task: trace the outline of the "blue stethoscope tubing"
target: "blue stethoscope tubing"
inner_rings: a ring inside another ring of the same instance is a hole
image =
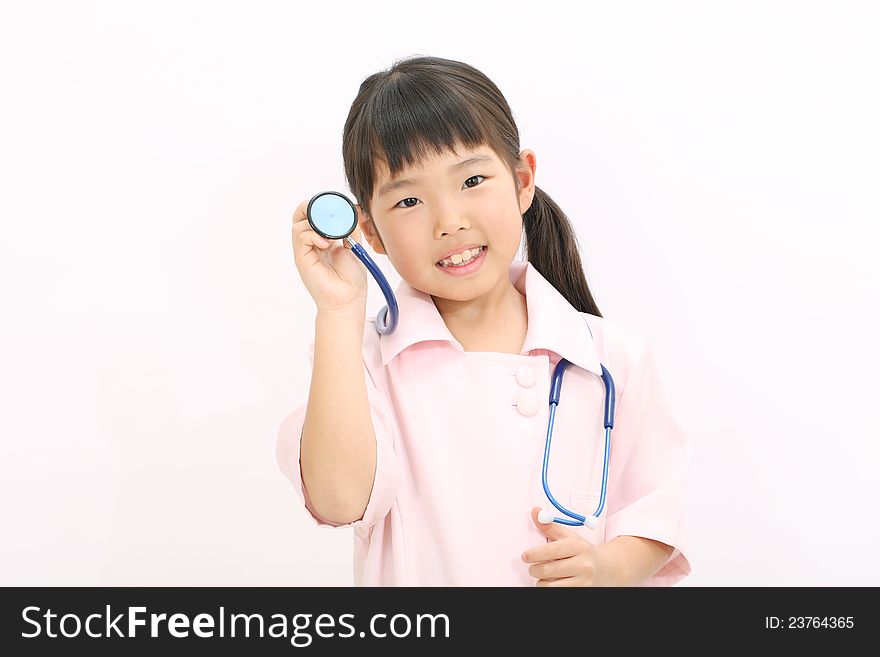
[[[362,246],[353,240],[350,236],[357,224],[355,207],[347,197],[337,192],[321,192],[312,197],[308,205],[307,218],[313,229],[325,238],[332,239],[345,239],[349,244],[353,253],[362,261],[379,285],[388,304],[377,313],[376,324],[377,332],[384,335],[392,333],[398,324],[399,310],[396,298],[385,276]],[[553,376],[550,394],[550,414],[542,470],[542,483],[545,494],[555,508],[570,518],[551,517],[547,512],[542,510],[538,519],[544,523],[555,522],[571,526],[586,526],[593,528],[597,526],[599,517],[605,506],[610,453],[610,438],[613,425],[615,409],[615,387],[610,372],[600,363],[605,390],[604,411],[605,442],[601,494],[597,509],[592,515],[587,517],[569,510],[560,504],[551,493],[547,480],[552,433],[556,409],[560,402],[563,375],[570,362],[563,358],[557,363]],[[312,216],[312,206],[317,199],[327,194],[342,197],[351,208],[352,222],[345,225],[346,232],[336,235],[326,233],[317,226]]]
[[[398,304],[389,283],[376,264],[363,247],[349,236],[345,238],[350,245],[352,251],[364,264],[372,274],[382,290],[387,303],[377,314],[376,323],[376,328],[379,334],[391,334],[397,326],[399,315]]]
[[[551,493],[547,480],[552,433],[556,409],[560,402],[563,376],[566,368],[571,363],[563,358],[557,364],[553,376],[550,395],[550,414],[542,470],[542,483],[545,494],[550,501],[559,511],[573,519],[553,517],[552,521],[571,526],[585,526],[595,528],[605,504],[606,496],[608,471],[610,456],[610,437],[613,426],[615,407],[615,389],[613,379],[605,366],[600,363],[605,391],[604,416],[605,438],[601,495],[596,511],[589,518],[569,510],[560,504]],[[543,522],[551,522],[542,510],[538,518]]]

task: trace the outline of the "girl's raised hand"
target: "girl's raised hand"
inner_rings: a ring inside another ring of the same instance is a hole
[[[306,287],[319,310],[330,310],[334,311],[365,308],[367,297],[367,269],[352,251],[346,240],[327,240],[311,228],[306,215],[309,200],[305,200],[296,209],[293,215],[292,242],[295,264]],[[351,236],[356,241],[361,241],[361,228],[357,226]],[[355,206],[359,214],[361,207]]]
[[[525,551],[521,556],[524,562],[529,564],[529,574],[537,579],[535,587],[587,587],[616,586],[614,566],[602,558],[601,546],[595,546],[574,531],[554,522],[543,524],[538,521],[539,507],[533,507],[531,514],[534,523],[547,539],[547,543]]]

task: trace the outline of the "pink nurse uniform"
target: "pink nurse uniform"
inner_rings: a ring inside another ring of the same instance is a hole
[[[675,548],[666,562],[643,586],[669,586],[690,574],[688,539],[683,520],[690,447],[667,402],[652,350],[642,337],[604,318],[578,311],[528,262],[513,261],[509,271],[511,283],[527,297],[528,331],[520,354],[466,351],[450,332],[430,296],[401,281],[396,292],[400,313],[398,326],[390,336],[377,334],[374,317],[365,321],[363,343],[364,371],[377,447],[377,464],[372,492],[362,519],[344,525],[317,517],[302,482],[299,457],[306,402],[282,421],[277,441],[277,461],[316,527],[353,529],[353,582],[360,586],[535,586],[521,555],[523,551],[546,542],[531,520],[532,507],[552,508],[543,491],[541,473],[549,416],[549,395],[553,369],[562,356],[569,361],[555,415],[548,478],[550,490],[559,502],[584,516],[595,512],[601,488],[604,444],[602,362],[613,376],[617,394],[605,507],[597,527],[569,528],[596,545],[622,535],[650,538]],[[307,351],[313,365],[314,340]]]

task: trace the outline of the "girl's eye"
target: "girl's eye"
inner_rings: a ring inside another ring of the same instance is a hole
[[[395,205],[395,207],[400,208],[409,208],[414,207],[415,203],[411,204],[405,203],[410,200],[417,201],[419,200],[414,197],[409,197],[402,200]],[[485,179],[485,176],[480,175],[476,175],[469,178],[465,181],[466,188],[473,188],[481,183],[477,183],[474,185],[467,185],[468,182],[477,178]]]
[[[479,175],[475,175],[465,181],[465,184],[467,184],[467,182],[476,178],[486,178],[483,176]],[[477,185],[471,185],[473,186],[469,186],[469,188],[475,186]]]
[[[404,199],[398,203],[395,207],[400,207],[407,208],[412,207],[416,204],[409,205],[411,204],[407,204],[404,202],[411,200],[417,201],[418,200],[413,197],[409,197],[405,199]],[[404,203],[403,207],[399,204]]]

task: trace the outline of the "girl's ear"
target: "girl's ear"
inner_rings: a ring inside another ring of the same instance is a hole
[[[516,174],[518,178],[519,186],[519,191],[518,198],[521,214],[525,214],[531,206],[535,195],[536,154],[530,149],[524,149],[521,153]]]
[[[374,223],[372,219],[367,218],[360,205],[355,205],[358,217],[359,227],[365,238],[375,253],[382,255],[386,255],[385,249]]]

